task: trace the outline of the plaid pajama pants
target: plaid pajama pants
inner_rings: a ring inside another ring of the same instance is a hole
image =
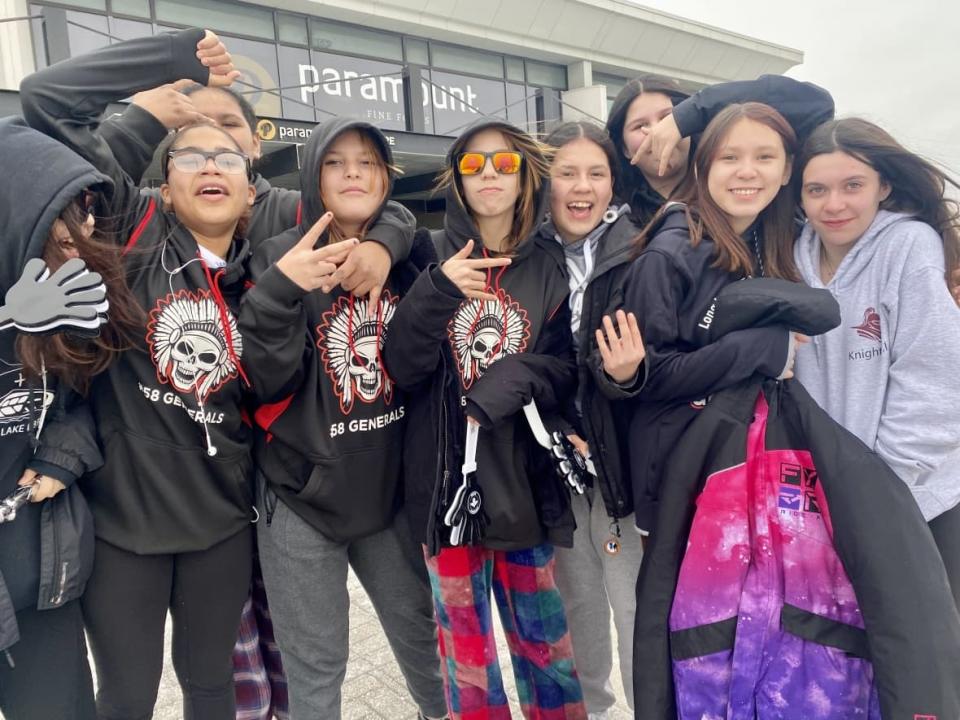
[[[243,607],[237,641],[233,651],[234,680],[236,701],[236,720],[289,720],[287,690],[287,683],[281,660],[280,652],[275,640],[261,572],[258,561],[255,556],[251,593]]]
[[[554,548],[547,544],[519,551],[494,551],[479,547],[443,548],[437,556],[426,557],[439,629],[439,649],[448,705],[453,720],[509,720],[511,715],[503,685],[492,623],[491,589],[495,598],[509,647],[521,709],[526,720],[584,720],[587,716],[574,663],[571,642],[560,597],[553,578]]]

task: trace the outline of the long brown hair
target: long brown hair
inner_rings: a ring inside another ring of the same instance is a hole
[[[523,156],[520,173],[520,195],[515,205],[510,233],[503,244],[501,254],[506,255],[512,254],[521,243],[532,234],[537,223],[539,194],[548,174],[552,152],[549,147],[511,125],[496,123],[491,123],[469,131],[456,140],[448,156],[451,160],[439,176],[436,185],[437,190],[450,188],[460,205],[473,217],[473,212],[466,201],[461,177],[456,167],[456,158],[474,134],[487,130],[496,130],[504,136],[509,149],[520,152]]]
[[[957,286],[952,277],[953,270],[960,269],[960,205],[954,200],[944,197],[947,185],[960,189],[958,182],[930,162],[906,149],[882,128],[866,120],[858,118],[846,118],[828,122],[818,127],[807,139],[798,157],[797,176],[800,181],[806,166],[814,156],[840,151],[873,168],[890,188],[890,194],[879,204],[882,209],[911,215],[933,227],[943,237],[947,283],[953,290]],[[798,192],[803,183],[797,183]]]
[[[372,137],[368,129],[360,127],[348,127],[344,132],[357,132],[364,148],[374,160],[374,166],[380,174],[381,188],[381,194],[380,203],[381,207],[388,197],[391,187],[391,179],[400,173],[399,167],[389,163],[387,159],[383,154],[380,144]],[[336,243],[350,238],[351,236],[345,233],[335,216],[326,233],[327,243]],[[377,218],[377,213],[367,219],[361,227],[357,235],[359,240],[364,240],[367,232]],[[340,133],[328,143],[328,147],[320,161],[321,168],[331,145],[344,133]],[[322,185],[319,189],[322,198]]]
[[[741,120],[748,119],[770,128],[780,136],[789,163],[796,152],[797,141],[795,132],[785,118],[773,108],[762,103],[750,102],[727,106],[711,121],[705,130],[693,158],[693,172],[689,173],[671,199],[688,206],[688,225],[691,242],[695,246],[707,235],[715,244],[717,256],[714,266],[731,272],[752,275],[754,271],[754,254],[735,231],[723,211],[712,197],[708,188],[708,177],[711,166],[733,126]],[[759,214],[762,261],[765,275],[798,281],[800,277],[793,258],[792,245],[796,232],[794,195],[786,188],[780,188],[773,200]],[[668,205],[658,212],[638,238],[638,251],[642,249],[652,237]]]
[[[18,335],[15,346],[17,355],[28,378],[39,379],[44,371],[54,374],[63,384],[85,395],[93,377],[106,369],[118,354],[132,347],[146,317],[126,284],[119,246],[108,239],[104,230],[97,228],[88,238],[82,229],[88,213],[78,199],[65,207],[60,216],[80,257],[84,260],[89,270],[99,273],[103,278],[110,304],[107,323],[101,326],[99,335],[93,338],[66,333],[39,336],[24,334]],[[51,227],[42,257],[51,272],[55,271],[69,258]]]

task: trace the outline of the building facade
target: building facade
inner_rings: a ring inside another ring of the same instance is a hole
[[[386,133],[404,173],[394,194],[421,213],[439,209],[428,193],[451,139],[480,116],[499,116],[532,132],[543,132],[562,120],[587,118],[603,123],[613,97],[631,76],[652,72],[673,77],[691,90],[712,83],[782,72],[802,61],[802,53],[616,0],[295,0],[258,4],[220,0],[0,0],[0,116],[19,112],[16,90],[22,77],[39,67],[119,41],[188,26],[210,27],[224,39],[242,76],[235,87],[249,99],[260,119],[258,129],[265,148],[260,171],[277,184],[292,186],[297,183],[298,149],[316,124],[331,116],[348,115],[368,120]]]

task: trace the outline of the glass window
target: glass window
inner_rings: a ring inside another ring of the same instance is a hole
[[[66,17],[68,28],[68,36],[70,56],[75,57],[110,45],[107,17],[103,15],[97,15],[72,11],[66,11]]]
[[[158,21],[167,22],[190,27],[203,27],[272,40],[274,36],[273,17],[271,11],[245,4],[221,2],[220,0],[155,0],[156,16]]]
[[[524,83],[524,65],[522,59],[514,57],[505,57],[506,72],[506,76],[508,80]]]
[[[528,130],[528,116],[527,112],[528,102],[528,95],[535,98],[535,91],[531,88],[527,88],[522,84],[506,83],[507,117],[508,121],[524,130]]]
[[[566,68],[563,66],[553,65],[527,60],[526,65],[527,81],[529,84],[556,88],[561,89],[566,89],[567,80],[566,77]]]
[[[606,86],[606,92],[609,97],[615,97],[623,88],[627,81],[626,78],[594,72],[593,75],[593,82],[598,85],[601,84]]]
[[[402,65],[360,58],[311,51],[309,65],[299,65],[297,82],[292,84],[301,85],[301,97],[307,102],[313,102],[318,111],[317,117],[321,121],[332,116],[354,117],[367,121],[382,129],[406,130]]]
[[[429,87],[429,96],[425,97],[432,106],[434,122],[433,128],[427,127],[428,132],[439,135],[455,135],[483,115],[506,118],[504,82],[468,76],[431,71],[430,76],[432,83]]]
[[[305,17],[289,15],[281,13],[277,14],[279,37],[280,42],[288,42],[303,45],[308,45],[308,39],[306,21]]]
[[[111,0],[111,12],[119,14],[145,18],[150,18],[150,13],[149,0]]]
[[[230,52],[234,65],[241,73],[233,88],[250,102],[258,116],[281,117],[281,100],[279,91],[280,83],[277,62],[276,45],[224,36],[224,41]]]
[[[440,67],[465,72],[497,77],[503,77],[503,67],[502,56],[463,47],[431,43],[433,67]]]
[[[429,66],[430,62],[427,42],[422,40],[410,38],[404,38],[404,44],[407,63]]]
[[[106,11],[106,0],[55,0],[58,4],[86,9]]]
[[[279,46],[278,52],[280,79],[282,103],[282,118],[312,122],[316,121],[316,113],[314,107],[312,83],[314,79],[309,50],[304,49]]]
[[[311,18],[310,25],[312,47],[317,50],[338,52],[384,58],[402,62],[401,36],[342,24],[333,23]]]
[[[152,25],[148,22],[143,22],[112,17],[110,17],[109,22],[111,34],[114,37],[110,40],[115,44],[122,41],[145,37],[150,37],[153,33]]]

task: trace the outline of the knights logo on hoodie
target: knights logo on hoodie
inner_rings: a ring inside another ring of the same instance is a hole
[[[368,299],[348,295],[341,295],[329,310],[323,313],[321,322],[316,329],[321,357],[325,371],[332,381],[343,415],[351,413],[356,400],[365,403],[373,403],[382,396],[386,404],[391,404],[393,395],[393,383],[383,368],[382,353],[387,327],[395,312],[398,298],[385,290],[373,314],[369,313]]]
[[[499,288],[496,300],[469,299],[463,302],[449,323],[448,334],[457,362],[463,388],[467,391],[492,363],[504,356],[525,351],[530,335],[530,324],[526,311],[503,290]]]
[[[236,320],[227,308],[218,304],[210,291],[202,289],[195,291],[181,290],[158,300],[156,307],[151,311],[146,337],[159,382],[171,385],[178,391],[195,395],[201,402],[238,375],[239,358],[242,354],[242,338],[237,328]]]

